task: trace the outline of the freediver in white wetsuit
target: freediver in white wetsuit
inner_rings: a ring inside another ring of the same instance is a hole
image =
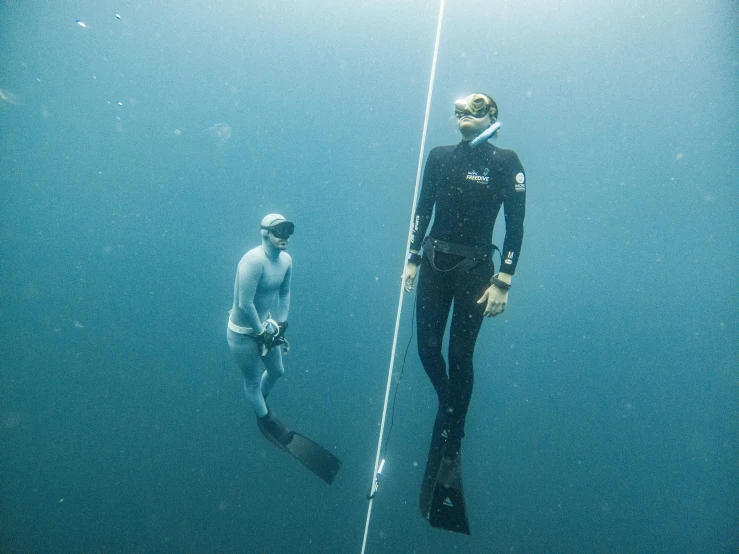
[[[259,428],[266,438],[291,454],[322,479],[330,484],[341,466],[341,462],[336,457],[321,446],[300,434],[287,428],[272,415],[265,400],[275,383],[285,373],[281,354],[289,349],[285,336],[290,305],[290,289],[292,269],[292,259],[286,251],[290,236],[294,233],[295,225],[279,214],[269,214],[262,219],[261,226],[262,245],[248,251],[239,262],[234,287],[234,299],[228,322],[227,338],[229,347],[243,374],[245,393],[256,414]]]
[[[234,287],[234,299],[229,318],[227,336],[229,346],[243,374],[245,393],[258,417],[266,417],[269,412],[264,400],[276,382],[284,373],[281,347],[285,345],[284,336],[290,304],[290,287],[292,260],[286,250],[290,236],[294,231],[294,225],[279,214],[269,214],[262,221],[261,228],[262,244],[248,251],[239,262]]]

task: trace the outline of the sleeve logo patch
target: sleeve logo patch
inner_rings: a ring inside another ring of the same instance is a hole
[[[515,181],[514,188],[516,192],[524,192],[525,190],[525,177],[524,173],[520,172],[515,176]]]

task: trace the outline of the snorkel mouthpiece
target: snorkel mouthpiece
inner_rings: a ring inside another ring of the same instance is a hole
[[[501,127],[501,123],[498,120],[489,127],[469,143],[471,148],[475,148],[475,147],[491,138],[499,129]]]

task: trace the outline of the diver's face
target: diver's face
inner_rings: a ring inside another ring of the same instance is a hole
[[[466,113],[458,118],[458,127],[463,136],[476,136],[490,126],[492,122],[489,114],[487,114],[482,117],[476,117],[470,113]]]
[[[275,249],[282,250],[286,250],[287,246],[288,246],[289,238],[278,238],[270,231],[267,236],[270,243]]]

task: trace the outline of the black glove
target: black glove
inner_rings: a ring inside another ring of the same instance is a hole
[[[265,344],[270,348],[283,345],[285,342],[285,332],[288,325],[287,321],[283,322],[277,322],[278,329],[277,333],[269,337],[269,342]]]
[[[272,335],[268,334],[266,331],[262,331],[262,333],[253,336],[253,338],[258,345],[262,345],[267,347],[271,347],[270,343],[272,339]]]

